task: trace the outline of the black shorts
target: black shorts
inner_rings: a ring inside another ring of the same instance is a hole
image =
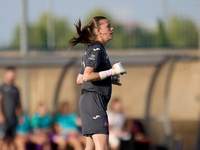
[[[107,106],[107,102],[104,96],[98,94],[93,92],[88,92],[83,94],[82,94],[79,100],[79,109],[82,125],[82,131],[83,135],[88,136],[86,135],[101,134],[109,134],[109,127],[107,113],[106,114]]]
[[[10,122],[8,124],[8,122],[4,124],[0,124],[0,139],[2,139],[8,136],[12,138],[12,140],[15,136],[16,131],[17,121],[14,121]]]

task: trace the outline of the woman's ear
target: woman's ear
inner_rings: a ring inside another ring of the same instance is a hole
[[[97,28],[96,31],[97,35],[99,36],[103,35],[102,34],[99,28]]]

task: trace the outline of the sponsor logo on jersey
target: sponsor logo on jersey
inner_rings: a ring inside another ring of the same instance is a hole
[[[108,128],[108,121],[109,120],[105,119],[103,121],[103,126],[106,128]]]
[[[95,50],[95,48],[92,50],[96,51],[100,50],[100,48],[96,48]]]
[[[96,119],[100,117],[100,115],[96,115],[96,116],[92,118],[95,119]]]
[[[88,58],[91,60],[95,60],[95,55],[93,54]]]

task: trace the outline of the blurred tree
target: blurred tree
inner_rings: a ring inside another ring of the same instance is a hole
[[[64,19],[56,19],[55,22],[55,47],[60,49],[61,48],[66,48],[69,40],[72,38],[75,32],[75,31],[70,28],[66,20]]]
[[[135,48],[133,47],[141,48],[145,48],[152,47],[154,44],[154,37],[153,33],[152,33],[146,29],[142,27],[139,25],[136,26],[136,27],[129,29],[126,31],[127,35],[126,40],[127,38],[127,43],[129,46],[129,48]]]
[[[157,25],[158,23],[157,32],[155,34],[155,46],[158,47],[168,47],[169,45],[168,44],[168,40],[166,30],[164,24],[162,20],[158,20],[158,21]]]
[[[152,46],[154,42],[152,33],[151,33],[147,30],[139,26],[133,27],[127,27],[127,25],[122,25],[122,24],[115,21],[106,11],[98,9],[93,10],[95,11],[90,12],[86,20],[85,23],[83,23],[82,27],[87,23],[95,16],[104,16],[106,17],[110,20],[111,24],[114,28],[114,35],[113,40],[109,41],[106,47],[108,48],[123,49],[137,47],[150,47]],[[28,25],[29,36],[28,34],[29,40],[29,48],[34,49],[32,48],[39,49],[47,49],[47,14],[43,14],[36,23]],[[72,31],[69,26],[66,20],[62,18],[54,18],[55,30],[55,48],[59,49],[60,48],[64,48],[67,46],[67,42],[74,36],[76,36],[75,30],[75,26]],[[14,37],[11,44],[12,46],[19,47],[19,38],[20,32],[19,24],[16,28],[15,32]],[[86,47],[82,44],[78,44],[74,49],[82,49]]]
[[[14,38],[13,38],[9,47],[10,47],[14,48],[19,49],[20,41],[20,26],[18,25],[16,25],[14,32]]]
[[[167,25],[167,29],[166,30],[164,24],[160,19],[158,22],[157,30],[152,32],[148,29],[146,29],[140,25],[132,24],[134,25],[128,25],[120,23],[115,21],[113,17],[109,15],[106,11],[98,9],[93,10],[95,11],[90,12],[82,26],[89,22],[92,17],[97,16],[105,16],[110,20],[111,24],[114,28],[114,35],[113,39],[107,45],[108,48],[123,49],[138,47],[136,48],[160,47],[181,47],[179,48],[186,47],[198,47],[198,33],[197,28],[195,24],[192,20],[181,17],[175,16],[171,17]],[[29,44],[29,48],[34,49],[32,48],[41,49],[47,49],[47,14],[43,14],[36,23],[29,24],[28,27],[29,34],[28,35]],[[57,49],[62,48],[66,48],[68,42],[73,36],[77,36],[76,35],[74,26],[72,30],[69,26],[65,18],[54,18],[55,30],[55,48]],[[10,45],[15,48],[19,48],[20,42],[20,26],[16,25],[14,34],[13,39]],[[81,49],[85,48],[84,44],[79,44],[73,49]]]
[[[173,16],[169,21],[169,23],[167,29],[170,45],[173,47],[187,48],[188,47],[197,47],[198,45],[198,33],[197,28],[195,24],[192,20],[181,17],[175,16]]]
[[[28,36],[29,44],[29,48],[43,49],[47,49],[47,14],[43,14],[39,19],[37,23],[28,25],[28,32],[29,32]],[[70,28],[65,19],[61,18],[56,18],[55,20],[54,18],[55,30],[55,48],[65,48],[67,45],[67,43],[72,36],[73,36],[73,32]],[[17,25],[15,31],[14,37],[11,43],[11,46],[14,47],[19,47],[20,41],[19,43],[20,37],[20,29],[19,25]]]
[[[28,39],[29,37],[29,47],[32,48],[47,49],[47,16],[48,18],[47,14],[43,14],[40,18],[38,22],[35,24],[30,24],[28,30],[29,34]]]

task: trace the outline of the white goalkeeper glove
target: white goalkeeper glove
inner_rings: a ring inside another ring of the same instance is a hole
[[[120,76],[120,74],[116,74],[118,75],[111,76],[112,84],[120,86],[122,85],[120,82],[120,78],[119,80]]]
[[[126,75],[127,72],[126,71],[121,64],[121,62],[114,64],[112,68],[112,69],[104,71],[99,72],[100,79],[103,80],[107,78],[108,77],[120,74],[123,75],[125,73]]]
[[[117,63],[115,63],[112,68],[113,69],[110,69],[112,73],[112,77],[114,75],[120,74],[123,75],[125,73],[126,75],[127,72],[123,67],[121,64],[121,62]]]

